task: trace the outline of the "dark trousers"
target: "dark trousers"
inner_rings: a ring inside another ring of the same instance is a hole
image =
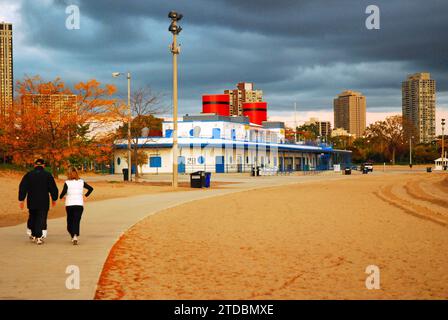
[[[42,230],[47,230],[47,223],[48,211],[46,211],[44,219],[44,226],[43,224]],[[31,218],[31,214],[30,213],[27,221],[27,228],[31,230],[32,228]]]
[[[31,229],[32,235],[33,236],[38,238],[42,237],[42,230],[46,229],[46,222],[48,213],[48,209],[32,209],[34,210],[29,210],[29,220],[27,224],[30,229]]]
[[[71,236],[72,237],[81,235],[80,234],[80,224],[81,218],[83,211],[83,206],[75,205],[71,206],[66,206],[67,218],[67,230]]]

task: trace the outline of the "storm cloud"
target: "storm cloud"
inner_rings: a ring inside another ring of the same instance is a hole
[[[254,82],[256,87],[263,90],[271,112],[290,111],[295,100],[302,111],[331,110],[333,98],[344,89],[362,91],[367,97],[367,107],[370,112],[401,112],[401,83],[410,73],[428,71],[437,82],[438,106],[448,108],[448,43],[446,39],[448,2],[441,0],[372,1],[354,0],[325,1],[321,0],[190,0],[186,1],[122,0],[38,0],[22,0],[17,11],[18,21],[14,26],[14,32],[20,34],[20,40],[15,47],[15,77],[20,78],[25,74],[39,74],[50,80],[58,75],[70,83],[96,78],[102,82],[118,84],[121,94],[125,89],[124,79],[112,79],[110,75],[112,71],[131,71],[134,88],[149,85],[155,90],[166,94],[168,105],[171,88],[171,57],[168,47],[171,41],[167,13],[174,9],[185,14],[181,23],[183,30],[179,37],[182,49],[179,59],[180,113],[199,113],[202,93],[220,93],[241,81]],[[72,4],[78,5],[81,13],[81,30],[65,29],[65,8]],[[381,9],[381,30],[369,30],[365,27],[366,7],[372,3]]]

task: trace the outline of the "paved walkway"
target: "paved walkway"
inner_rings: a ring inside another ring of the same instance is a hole
[[[65,218],[53,219],[48,221],[49,238],[44,245],[38,246],[27,239],[24,224],[12,227],[0,228],[0,299],[93,299],[97,284],[102,268],[111,248],[123,233],[133,225],[142,219],[167,208],[191,201],[252,189],[311,181],[342,179],[347,178],[341,175],[330,175],[312,176],[279,176],[251,178],[247,177],[232,177],[238,184],[229,185],[221,189],[202,189],[193,191],[171,192],[154,194],[92,202],[87,202],[81,228],[80,246],[73,246],[66,231],[66,223]],[[80,289],[70,290],[66,288],[66,280],[68,276],[65,269],[71,265],[78,266],[80,271]],[[229,178],[222,177],[222,181]]]

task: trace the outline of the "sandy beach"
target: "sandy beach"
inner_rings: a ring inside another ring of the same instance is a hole
[[[129,229],[113,247],[105,264],[98,285],[96,299],[448,299],[448,293],[448,227],[448,179],[445,173],[421,173],[354,174],[342,180],[314,182],[242,192],[187,203],[146,218]],[[366,268],[370,265],[378,266],[381,273],[381,288],[377,290],[366,290]]]

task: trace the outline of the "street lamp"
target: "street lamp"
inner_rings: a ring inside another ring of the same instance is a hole
[[[178,108],[177,67],[177,56],[180,52],[180,48],[177,43],[177,35],[181,32],[182,28],[176,24],[177,22],[182,19],[183,15],[178,13],[174,11],[169,11],[168,17],[172,20],[168,30],[173,34],[173,41],[170,47],[170,50],[173,56],[173,131],[172,135],[173,139],[173,167],[172,186],[177,189],[178,183],[178,120],[177,118]]]
[[[412,170],[412,141],[414,138],[414,136],[411,136],[409,139],[409,149],[410,147],[409,151],[410,153],[409,160],[409,165]]]
[[[444,143],[444,133],[445,119],[441,119],[442,131],[442,158],[441,156],[442,160],[442,168],[445,169],[444,156],[445,158]]]
[[[131,94],[130,92],[131,76],[130,72],[127,73],[128,89],[128,112],[129,110],[128,119],[128,128],[127,132],[128,144],[128,181],[132,181],[132,174],[131,153],[131,127],[132,115],[130,98]],[[118,72],[113,72],[112,75],[114,77],[118,77],[125,74]]]

